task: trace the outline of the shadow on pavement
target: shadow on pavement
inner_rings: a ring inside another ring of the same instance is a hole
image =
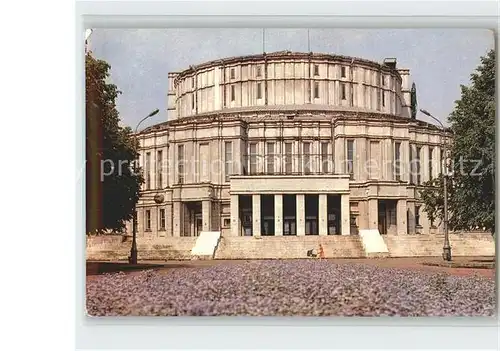
[[[184,268],[189,267],[189,265],[180,263],[174,263],[156,264],[148,263],[130,264],[127,262],[101,262],[91,261],[86,263],[86,276],[98,275],[107,273],[126,272],[131,272],[151,269],[168,268]]]

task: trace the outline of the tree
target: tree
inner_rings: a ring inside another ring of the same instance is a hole
[[[139,198],[139,193],[143,180],[141,173],[132,170],[132,163],[138,156],[138,143],[129,127],[120,127],[119,122],[119,114],[116,107],[116,99],[120,92],[115,85],[106,82],[111,66],[104,61],[96,59],[88,52],[85,60],[86,78],[86,234],[123,230],[125,222],[132,219],[134,207]]]
[[[448,119],[450,125],[451,141],[449,157],[450,161],[450,173],[448,179],[449,229],[454,230],[470,230],[477,227],[484,228],[494,234],[495,230],[495,95],[495,50],[490,50],[488,54],[481,58],[481,63],[471,75],[471,86],[461,86],[461,98],[455,102],[455,107]],[[443,218],[443,188],[442,177],[426,183],[428,187],[421,193],[429,219]]]

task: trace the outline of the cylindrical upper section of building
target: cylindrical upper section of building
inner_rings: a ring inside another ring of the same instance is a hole
[[[322,106],[345,108],[384,113],[408,117],[409,93],[409,71],[405,69],[398,69],[394,59],[380,63],[358,58],[334,55],[313,53],[298,53],[286,51],[281,52],[229,58],[209,62],[195,66],[181,72],[169,73],[169,83],[168,102],[169,120],[234,108],[252,108],[258,106],[287,106],[311,104]]]

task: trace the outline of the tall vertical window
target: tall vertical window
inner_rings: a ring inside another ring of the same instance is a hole
[[[420,221],[420,212],[421,206],[415,206],[415,224],[418,228],[419,227],[421,226]]]
[[[145,231],[151,231],[151,211],[149,210],[145,210]]]
[[[262,73],[262,69],[261,66],[256,66],[256,77],[261,77]]]
[[[161,230],[165,230],[166,219],[165,216],[165,209],[161,208],[163,209],[159,209],[159,216],[158,229]]]
[[[292,143],[285,143],[285,173],[287,174],[291,174],[292,172]]]
[[[319,65],[314,65],[314,76],[319,76]]]
[[[382,106],[385,107],[385,92],[383,89],[381,92]]]
[[[233,85],[231,85],[231,101],[235,101],[235,86]]]
[[[146,189],[148,189],[148,191],[151,187],[151,174],[150,176],[151,169],[151,153],[149,152],[146,153],[145,167],[146,179],[145,178],[146,184]]]
[[[342,100],[346,100],[346,86],[345,84],[341,84],[341,98]]]
[[[326,173],[325,174],[329,172],[328,167],[328,143],[322,143],[321,146],[321,161],[322,173]]]
[[[195,107],[195,93],[193,93],[191,97],[191,107],[194,111]]]
[[[267,145],[267,173],[269,174],[273,174],[274,172],[275,152],[275,148],[274,150],[275,144],[271,142],[268,142]]]
[[[341,67],[341,77],[344,78],[346,77],[346,67],[342,66],[344,67]]]
[[[257,83],[257,99],[261,99],[262,97],[262,83]]]
[[[354,175],[353,162],[354,164],[354,140],[347,140],[347,172],[350,176],[350,179],[353,179]]]
[[[229,178],[232,173],[232,142],[230,141],[226,141],[225,144],[225,181],[228,182]]]
[[[433,164],[434,159],[433,155],[434,153],[434,149],[435,148],[431,147],[429,149],[429,180],[432,180],[433,178]]]
[[[251,174],[255,175],[257,172],[257,143],[251,143],[250,146],[250,167],[249,165],[250,170],[250,174]]]
[[[420,185],[421,183],[421,166],[420,162],[421,160],[420,156],[421,152],[421,147],[417,147],[416,150],[416,168],[417,184]]]
[[[195,86],[195,79],[193,76],[191,79],[191,87],[194,88]]]
[[[178,145],[178,153],[177,157],[178,167],[178,183],[182,184],[184,181],[184,145]]]
[[[235,79],[235,68],[231,68],[230,71],[230,79]]]
[[[311,143],[304,143],[303,146],[303,152],[304,170],[304,174],[310,174],[310,151]]]
[[[399,142],[395,142],[394,145],[395,148],[394,153],[394,176],[396,181],[400,181],[401,177],[401,143]]]
[[[156,184],[158,189],[161,189],[163,186],[162,182],[163,168],[163,152],[162,150],[158,150],[157,153],[157,169],[156,167],[157,173],[157,177]]]
[[[319,98],[319,82],[315,82],[314,85],[314,98]]]

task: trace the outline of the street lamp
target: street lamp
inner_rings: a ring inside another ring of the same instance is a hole
[[[445,128],[441,121],[435,117],[426,110],[420,109],[421,112],[427,116],[438,122],[441,126],[443,134],[442,133],[443,143],[443,150],[445,157],[445,171],[443,177],[443,185],[444,207],[444,234],[443,259],[446,261],[451,261],[451,249],[449,240],[448,225],[448,206],[447,183],[448,169],[446,141],[446,135]]]
[[[137,246],[136,242],[137,226],[137,201],[133,208],[133,218],[132,229],[133,235],[131,251],[129,258],[129,264],[137,264]],[[134,136],[134,140],[138,141],[137,140],[137,132],[139,127],[142,122],[151,117],[155,115],[159,112],[159,109],[156,109],[142,119],[137,125],[135,129]],[[136,169],[136,161],[134,160],[133,169],[135,175]]]

